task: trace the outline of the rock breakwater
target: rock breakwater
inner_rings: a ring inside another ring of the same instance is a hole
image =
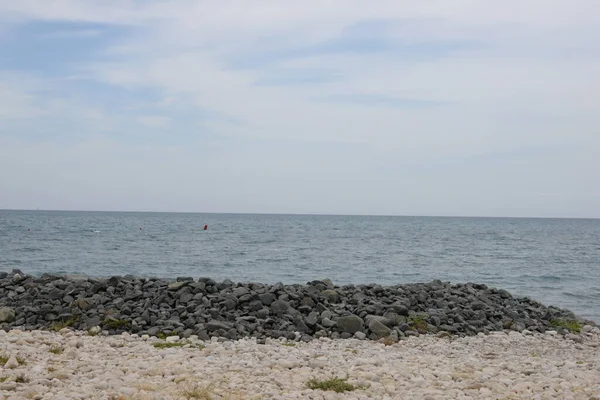
[[[219,282],[206,278],[180,277],[172,281],[160,279],[125,276],[102,278],[44,275],[35,277],[14,269],[12,273],[0,272],[0,329],[8,330],[16,328],[28,330],[73,328],[79,330],[101,329],[106,334],[134,333],[138,335],[196,337],[204,341],[214,337],[232,340],[248,337],[264,340],[268,338],[282,338],[308,342],[315,338],[349,338],[398,341],[403,338],[427,333],[469,336],[495,331],[544,332],[551,330],[566,335],[578,332],[585,325],[596,326],[593,322],[580,319],[570,311],[544,305],[531,299],[514,297],[507,291],[473,283],[453,284],[437,281],[426,283],[385,286],[376,284],[335,286],[330,280],[317,280],[301,285]]]

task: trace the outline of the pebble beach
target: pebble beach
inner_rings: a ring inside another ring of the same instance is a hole
[[[60,332],[40,331],[0,330],[0,355],[6,362],[0,368],[0,400],[40,399],[117,399],[121,400],[196,399],[426,399],[600,399],[600,329],[585,325],[581,334],[564,337],[554,331],[543,333],[496,332],[465,337],[438,337],[434,334],[411,337],[393,344],[366,340],[321,338],[308,343],[269,339],[262,345],[255,339],[201,341],[194,337],[160,339],[126,333],[110,336],[92,336],[88,333],[63,328]],[[342,393],[308,388],[310,380],[321,382],[340,377],[350,389]]]
[[[0,273],[0,400],[61,399],[155,400],[166,399],[441,399],[467,398],[504,399],[600,399],[600,329],[595,322],[580,318],[569,310],[545,305],[528,298],[515,297],[504,290],[473,283],[459,284],[437,281],[428,283],[384,286],[378,284],[337,286],[327,278],[300,285],[218,282],[208,278],[181,277],[167,280],[129,276],[102,278],[44,275],[38,278],[14,269],[11,273]]]

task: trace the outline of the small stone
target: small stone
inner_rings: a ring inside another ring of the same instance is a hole
[[[573,341],[577,343],[581,343],[583,342],[583,338],[579,335],[574,334],[570,333],[566,335],[565,338]]]
[[[330,328],[336,325],[336,323],[328,318],[323,318],[321,322],[321,325],[326,328]]]
[[[582,328],[582,332],[584,333],[588,333],[592,332],[592,331],[594,327],[590,325],[584,325]]]
[[[17,384],[14,382],[7,382],[3,383],[0,383],[0,390],[5,391],[13,391],[17,389]]]
[[[97,326],[95,326],[89,329],[89,333],[93,335],[98,335],[101,331],[102,330],[101,327]]]
[[[5,364],[4,367],[8,369],[14,369],[19,367],[19,364],[15,356],[13,355],[11,355]]]
[[[82,310],[86,311],[90,309],[90,304],[86,300],[82,298],[79,298],[75,300],[75,305]]]
[[[72,349],[65,353],[65,356],[70,359],[77,359],[78,357],[78,355],[76,351]]]
[[[367,336],[364,332],[357,331],[359,332],[354,333],[354,337],[357,339],[361,340],[365,340]]]

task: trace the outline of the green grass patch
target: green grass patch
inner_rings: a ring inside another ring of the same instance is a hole
[[[182,347],[186,345],[190,345],[190,347],[199,349],[201,350],[205,348],[205,346],[201,344],[194,344],[187,342],[156,342],[158,343],[153,343],[153,347],[160,349]]]
[[[155,343],[152,345],[156,348],[163,349],[167,348],[182,347],[186,344],[182,342],[157,342],[159,343]]]
[[[577,321],[571,320],[554,320],[549,323],[553,326],[565,328],[573,332],[579,333],[581,330],[582,326]]]
[[[206,386],[195,385],[187,388],[182,391],[182,395],[187,399],[200,400],[212,400],[216,398],[213,388],[213,384],[210,384]]]
[[[176,333],[171,333],[167,334],[163,332],[159,332],[156,336],[158,339],[162,339],[164,340],[168,337],[174,336],[178,336],[178,334]]]
[[[73,317],[68,318],[68,319],[60,321],[54,321],[49,327],[50,330],[58,332],[62,329],[74,326],[75,323],[78,322],[78,318],[74,317]]]
[[[2,367],[8,362],[9,358],[8,356],[4,355],[0,355],[0,366],[2,366]],[[18,356],[17,355],[16,359],[20,366],[21,365],[25,365],[27,364],[25,360],[22,358]]]
[[[421,334],[426,334],[429,330],[427,321],[421,316],[416,315],[418,316],[413,316],[409,318],[408,323],[411,329],[415,330]]]
[[[311,379],[305,384],[309,389],[316,390],[329,391],[333,391],[337,393],[341,393],[355,390],[364,389],[364,387],[353,385],[347,382],[347,378],[330,378],[332,379],[324,380]]]
[[[124,320],[108,318],[104,320],[104,326],[105,326],[110,329],[116,329],[114,330],[121,329],[125,329],[129,328],[130,324],[129,322]]]
[[[64,347],[58,345],[54,345],[50,347],[49,352],[57,355],[60,354],[62,354],[64,351]]]

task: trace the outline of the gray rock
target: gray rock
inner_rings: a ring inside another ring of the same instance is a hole
[[[305,321],[299,321],[296,325],[296,329],[297,331],[306,333],[311,331],[308,327],[304,322]]]
[[[234,289],[232,293],[232,294],[238,298],[239,298],[250,293],[250,292],[247,288],[243,287],[239,287],[235,289]]]
[[[380,337],[387,337],[391,333],[391,329],[378,320],[377,319],[373,319],[369,324],[369,328],[372,332]]]
[[[409,324],[407,323],[403,323],[399,325],[399,330],[403,332],[405,332],[409,330],[410,328]]]
[[[206,325],[206,329],[210,332],[212,332],[221,329],[227,331],[232,328],[231,327],[231,326],[223,322],[215,320],[210,320]]]
[[[321,282],[325,284],[327,288],[332,289],[334,288],[334,285],[331,279],[327,278],[325,280],[324,278]]]
[[[182,288],[182,287],[186,286],[191,282],[187,281],[181,281],[179,282],[172,282],[168,284],[168,290],[171,291],[176,291]]]
[[[391,326],[397,326],[401,324],[402,323],[406,322],[406,317],[400,315],[395,312],[391,311],[388,311],[384,313],[384,317],[393,325]]]
[[[331,319],[325,318],[321,320],[321,325],[326,328],[330,328],[336,325],[336,322],[329,320]]]
[[[359,331],[354,334],[354,336],[355,338],[361,340],[365,340],[367,336],[364,332]]]
[[[282,314],[288,311],[291,305],[287,302],[282,300],[276,300],[271,304],[270,308],[271,312],[275,313],[276,314]]]
[[[346,316],[340,317],[336,320],[337,328],[342,332],[347,332],[353,334],[363,329],[364,323],[363,319],[355,315]]]
[[[334,290],[330,289],[327,289],[320,293],[331,303],[334,304],[339,303],[340,297],[338,292]]]
[[[327,331],[323,330],[319,330],[321,331],[317,331],[314,335],[315,338],[328,337],[328,335]]]
[[[313,311],[305,318],[305,322],[308,326],[312,326],[311,327],[316,325],[318,321],[319,314],[317,311]]]
[[[263,307],[263,303],[259,300],[254,300],[248,304],[248,309],[251,311],[257,311],[262,309]]]
[[[180,300],[180,303],[186,304],[193,299],[194,295],[193,294],[188,292],[189,293],[183,293],[180,297],[179,302]]]
[[[261,308],[260,310],[256,311],[256,317],[260,319],[264,319],[268,317],[270,314],[270,310],[265,308]]]
[[[407,307],[404,304],[396,303],[392,305],[391,304],[390,308],[392,311],[401,316],[407,316],[409,315],[409,311]]]
[[[332,319],[334,317],[334,313],[329,310],[325,310],[321,312],[321,318],[324,319]]]
[[[160,331],[161,330],[157,327],[153,327],[149,329],[148,330],[148,335],[151,336],[157,336],[157,335]]]
[[[571,340],[577,343],[582,343],[583,341],[583,340],[582,336],[570,333],[568,333],[565,337],[566,339]]]
[[[228,310],[232,310],[235,309],[237,304],[236,301],[235,301],[231,299],[227,299],[222,303],[224,307]]]
[[[277,298],[273,293],[265,293],[259,295],[259,298],[262,303],[267,306],[271,305]]]
[[[6,322],[9,323],[13,322],[15,318],[16,314],[14,309],[9,307],[0,307],[0,323]]]

